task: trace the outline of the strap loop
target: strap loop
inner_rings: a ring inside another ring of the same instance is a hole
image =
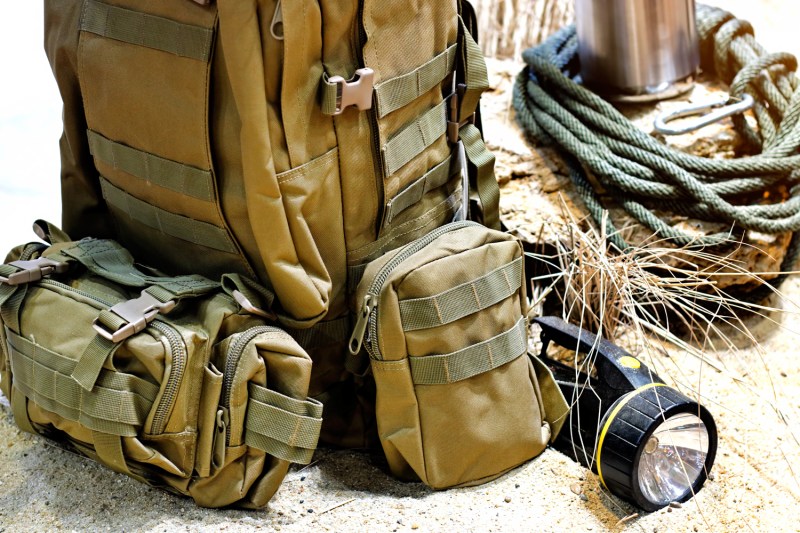
[[[409,104],[441,83],[453,72],[458,44],[453,44],[423,65],[405,74],[383,81],[376,86],[375,90],[378,118],[382,118],[394,111]]]
[[[246,417],[244,438],[247,445],[261,450],[280,459],[305,465],[310,462],[317,444],[322,424],[322,403],[312,399],[300,400],[286,396],[273,390],[250,383],[248,390],[250,395]]]
[[[444,99],[441,103],[430,109],[409,124],[387,142],[382,149],[387,175],[391,175],[420,154],[442,136],[446,131],[447,126],[446,109],[448,101]]]
[[[430,297],[400,300],[399,305],[401,320],[404,332],[436,327],[447,324],[485,309],[515,294],[521,288],[523,257],[518,258],[478,278],[459,285]]]
[[[421,357],[409,357],[409,362],[413,383],[417,385],[439,385],[457,382],[490,371],[514,360],[527,352],[527,321],[523,316],[512,328],[490,339],[455,352],[447,354]]]

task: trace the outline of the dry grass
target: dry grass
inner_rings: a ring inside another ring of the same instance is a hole
[[[655,238],[632,250],[621,252],[608,243],[603,233],[565,215],[566,223],[559,229],[565,237],[554,252],[529,254],[549,271],[533,279],[533,298],[540,311],[545,302],[565,319],[623,346],[642,360],[663,379],[691,397],[717,411],[731,409],[714,391],[713,380],[736,384],[744,396],[763,406],[765,412],[781,425],[794,450],[800,449],[800,441],[786,414],[787,403],[778,392],[756,329],[781,329],[781,314],[798,312],[797,305],[785,299],[777,288],[766,302],[750,302],[718,286],[721,276],[735,276],[747,281],[748,286],[759,286],[776,273],[749,273],[747,266],[718,251],[695,246],[677,248]],[[574,366],[584,372],[592,367],[592,359],[571,355]],[[753,422],[752,413],[734,412],[734,416]],[[798,485],[791,464],[787,464],[789,473]],[[747,245],[731,241],[731,248]]]

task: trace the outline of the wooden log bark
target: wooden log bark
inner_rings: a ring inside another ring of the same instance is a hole
[[[543,40],[560,27],[572,21],[574,14],[573,6],[574,0],[474,0],[474,4],[478,15],[480,44],[487,56],[500,58],[519,57],[523,50]]]

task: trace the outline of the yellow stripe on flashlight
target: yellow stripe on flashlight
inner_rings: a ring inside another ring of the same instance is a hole
[[[611,424],[619,412],[628,402],[632,398],[645,390],[659,386],[668,386],[663,383],[658,383],[654,382],[645,385],[626,394],[615,407],[610,414],[600,434],[597,447],[596,460],[598,475],[604,487],[608,489],[603,477],[602,473],[600,457],[604,439]]]

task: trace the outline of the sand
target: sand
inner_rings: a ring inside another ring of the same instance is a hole
[[[717,371],[678,351],[659,361],[667,379],[677,379],[683,387],[698,389],[719,425],[720,443],[712,478],[696,497],[681,506],[646,514],[600,489],[596,476],[552,449],[495,481],[478,487],[440,491],[392,479],[380,454],[322,449],[308,468],[293,467],[268,509],[261,511],[210,510],[197,508],[192,501],[153,489],[16,429],[6,400],[0,397],[0,531],[219,531],[551,531],[798,531],[800,508],[800,426],[800,359],[796,350],[800,342],[800,281],[791,278],[784,286],[783,311],[749,324],[762,348],[746,344],[736,353],[708,353],[725,370]],[[35,7],[16,2],[14,20],[22,21],[0,40],[6,56],[14,48],[33,51],[29,60],[11,61],[26,81],[0,87],[0,100],[18,104],[3,108],[0,118],[0,220],[4,227],[0,240],[3,248],[27,239],[30,220],[41,215],[58,221],[57,169],[58,103],[41,54],[41,33]],[[798,49],[794,28],[800,16],[794,1],[756,3],[739,1],[714,2],[754,20],[759,40],[771,49]],[[502,116],[486,116],[485,121],[504,120]]]

